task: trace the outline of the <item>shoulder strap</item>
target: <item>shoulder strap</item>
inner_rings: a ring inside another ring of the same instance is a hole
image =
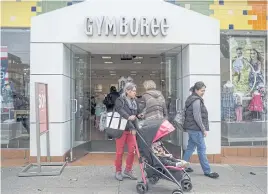
[[[200,102],[200,106],[202,102],[201,101],[200,99],[196,99],[192,101],[189,106],[185,106],[184,110],[185,108],[185,112],[196,100],[200,100],[200,101],[201,103]]]

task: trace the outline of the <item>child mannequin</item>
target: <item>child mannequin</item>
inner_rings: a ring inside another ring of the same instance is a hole
[[[189,163],[183,160],[180,160],[173,157],[172,154],[170,154],[166,153],[160,141],[158,141],[152,144],[152,148],[154,152],[156,155],[165,166],[169,166],[180,167],[186,168],[189,164]]]

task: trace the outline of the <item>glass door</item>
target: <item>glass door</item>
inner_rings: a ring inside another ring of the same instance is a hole
[[[179,66],[181,58],[180,59],[179,54],[181,51],[181,47],[179,47],[162,54],[161,63],[161,69],[162,81],[164,81],[164,83],[162,87],[162,91],[165,97],[167,103],[168,115],[169,120],[172,121],[176,115],[178,108],[179,110],[180,98],[180,94],[182,93],[182,89],[179,84],[180,83],[179,74],[180,71]],[[179,157],[180,157],[182,152],[181,151],[182,139],[183,135],[182,131],[176,130],[169,136],[164,139],[164,141],[169,145],[167,145],[172,152]]]
[[[90,53],[87,52],[71,44],[71,85],[70,91],[71,93],[71,102],[72,106],[71,115],[71,162],[83,156],[88,153],[89,148],[87,143],[90,139],[89,126],[90,126],[89,111],[89,94],[90,88],[89,90],[90,82],[90,71],[89,71],[91,63]]]

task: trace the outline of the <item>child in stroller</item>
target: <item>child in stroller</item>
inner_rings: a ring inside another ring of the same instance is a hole
[[[137,126],[137,136],[136,149],[139,160],[140,167],[142,174],[142,181],[137,184],[136,188],[139,194],[144,194],[148,189],[148,182],[152,184],[156,184],[160,179],[165,179],[174,183],[179,187],[171,193],[173,194],[181,194],[185,191],[191,191],[192,187],[191,179],[187,172],[183,169],[189,164],[185,161],[179,160],[173,157],[163,145],[160,140],[175,130],[175,128],[166,120],[163,121],[159,120],[155,120],[153,121],[149,121],[144,123],[141,129]],[[138,126],[138,124],[135,125]]]
[[[155,154],[165,166],[169,166],[185,168],[189,166],[189,162],[182,160],[181,160],[174,158],[172,154],[168,153],[166,153],[166,151],[161,141],[158,141],[152,144],[152,149]]]

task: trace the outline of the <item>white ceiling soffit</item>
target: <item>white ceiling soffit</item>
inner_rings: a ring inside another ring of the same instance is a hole
[[[92,44],[78,43],[73,45],[80,48],[82,52],[86,51],[95,54],[137,54],[154,55],[158,55],[166,53],[166,54],[179,53],[181,49],[181,45],[179,44],[122,44],[106,44],[104,43],[100,44],[96,44],[98,43]],[[80,49],[76,49],[78,53]]]

